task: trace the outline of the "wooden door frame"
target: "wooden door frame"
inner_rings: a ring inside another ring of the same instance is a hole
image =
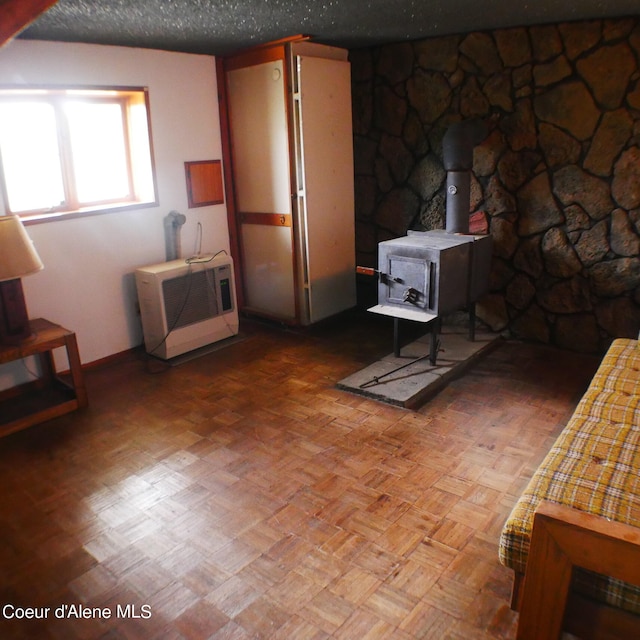
[[[294,144],[291,133],[292,116],[290,95],[292,86],[291,71],[288,61],[289,57],[289,45],[294,42],[309,40],[308,36],[296,35],[291,37],[269,43],[220,58],[216,58],[216,70],[218,93],[224,178],[227,206],[227,217],[230,239],[230,247],[235,266],[236,291],[238,307],[241,311],[245,304],[244,284],[245,280],[243,256],[240,234],[240,224],[233,168],[233,147],[231,137],[231,121],[229,104],[227,72],[240,68],[278,60],[283,60],[286,119],[288,130],[290,181],[290,192],[293,193],[295,177]],[[300,311],[300,304],[298,292],[299,286],[296,262],[295,238],[292,238],[293,250],[293,263],[295,319],[293,324],[299,323]],[[295,215],[292,215],[292,224],[295,225]],[[297,230],[293,227],[292,234]]]
[[[37,18],[41,14],[55,4],[58,0],[4,0],[0,9],[0,46],[3,45],[15,36]]]
[[[233,176],[231,153],[231,134],[230,130],[228,97],[224,57],[216,59],[216,73],[218,96],[223,166],[223,176],[226,199],[227,217],[231,255],[234,261],[234,266],[236,297],[236,303],[240,311],[244,305],[244,278],[240,247],[239,228],[236,215],[237,210],[235,198],[235,188]]]

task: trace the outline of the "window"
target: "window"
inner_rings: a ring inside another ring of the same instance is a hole
[[[148,96],[145,89],[92,89],[0,88],[0,153],[3,191],[7,213],[17,214],[26,219],[37,219],[155,204],[156,194],[148,111]]]

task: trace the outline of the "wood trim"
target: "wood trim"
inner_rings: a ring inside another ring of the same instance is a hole
[[[271,48],[275,46],[284,45],[303,41],[307,41],[311,39],[311,36],[306,34],[297,34],[290,36],[286,37],[276,40],[261,44],[251,48],[252,51],[257,51],[261,49]]]
[[[286,59],[286,45],[293,42],[299,42],[308,40],[310,36],[300,35],[297,35],[267,43],[242,51],[236,53],[222,59],[224,71],[228,71],[244,67],[273,61]]]
[[[262,45],[221,59],[216,60],[218,80],[225,182],[227,197],[227,212],[229,224],[229,231],[232,238],[232,253],[238,256],[236,272],[236,285],[241,282],[242,286],[236,286],[238,309],[243,312],[246,302],[244,292],[244,266],[240,227],[241,221],[237,206],[234,177],[233,148],[231,136],[232,122],[229,106],[227,73],[230,71],[267,62],[282,60],[284,80],[283,85],[286,123],[288,129],[290,185],[292,194],[295,168],[295,161],[292,136],[291,87],[291,76],[289,43],[306,40],[308,36],[298,35]],[[297,323],[300,318],[299,275],[296,267],[297,253],[294,232],[294,223],[292,218],[291,223],[283,225],[291,228],[292,251],[292,265],[294,284],[294,311]]]
[[[283,66],[284,80],[284,100],[288,133],[289,153],[289,170],[290,194],[297,194],[296,163],[296,150],[294,130],[293,95],[294,91],[293,62],[290,44],[299,40],[292,38],[284,44],[284,62]],[[291,229],[292,254],[291,259],[291,266],[293,275],[294,297],[294,309],[296,321],[300,322],[301,318],[302,303],[301,298],[300,276],[298,268],[298,261],[303,257],[299,255],[299,249],[296,239],[297,224],[292,224]],[[291,203],[292,213],[297,214],[297,206],[292,198]]]
[[[230,243],[230,252],[234,262],[234,273],[236,297],[238,309],[242,309],[244,305],[244,289],[242,284],[244,280],[243,262],[239,236],[232,157],[227,84],[227,78],[224,68],[224,60],[218,57],[216,61],[216,72],[221,138],[221,143],[223,163],[223,175],[226,198],[227,219]]]
[[[242,224],[252,224],[283,227],[292,227],[292,215],[290,214],[267,213],[251,212],[240,212],[239,215]]]
[[[250,66],[271,62],[284,59],[285,55],[285,47],[282,45],[269,48],[263,48],[256,50],[250,50],[232,57],[223,59],[224,70],[227,72]]]
[[[57,0],[4,0],[2,4],[0,12],[0,45],[4,44],[25,28],[41,14],[55,4]]]
[[[295,71],[294,66],[294,60],[290,46],[293,41],[288,41],[285,50],[284,72],[285,86],[285,105],[288,130],[289,152],[290,194],[298,194],[297,177],[297,155],[294,129],[296,125],[294,113],[294,93],[297,82],[294,78]],[[300,321],[304,302],[300,299],[303,295],[301,284],[301,276],[298,266],[298,261],[304,259],[302,255],[299,255],[300,249],[296,241],[297,232],[299,232],[298,223],[299,218],[295,217],[299,215],[297,199],[292,198],[291,205],[294,216],[294,223],[292,227],[292,238],[293,248],[292,263],[294,286],[294,302],[296,319]]]
[[[146,354],[143,344],[137,346],[91,361],[82,365],[83,371],[92,371],[116,365],[120,365],[143,358]]]
[[[561,637],[569,593],[572,572],[575,566],[634,584],[640,585],[640,529],[621,523],[615,522],[562,505],[542,501],[535,514],[522,597],[517,640],[551,640]],[[639,637],[640,618],[630,617],[637,624],[633,627],[636,632],[622,637]],[[596,634],[592,637],[607,637],[606,628],[603,635]]]

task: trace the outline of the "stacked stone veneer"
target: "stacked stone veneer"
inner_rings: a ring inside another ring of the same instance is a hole
[[[353,91],[357,229],[356,240],[359,265],[377,265],[377,242],[406,234],[408,229],[444,229],[446,173],[442,161],[442,138],[451,122],[478,117],[488,124],[489,135],[474,151],[470,212],[484,212],[495,244],[489,293],[478,304],[478,317],[496,331],[508,331],[514,336],[583,351],[600,351],[616,336],[637,337],[640,324],[640,24],[631,18],[481,32],[351,51]]]

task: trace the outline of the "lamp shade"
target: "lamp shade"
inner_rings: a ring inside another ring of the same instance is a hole
[[[0,217],[0,282],[14,279],[37,272],[42,269],[43,265],[19,217],[13,215]]]

